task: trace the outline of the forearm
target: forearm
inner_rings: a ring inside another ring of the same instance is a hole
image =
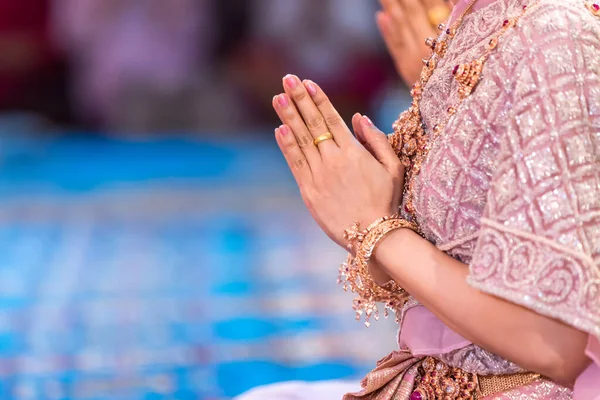
[[[448,326],[462,336],[485,349],[501,356],[529,370],[540,373],[562,384],[570,384],[592,362],[583,354],[588,340],[586,334],[562,323],[480,291],[467,284],[468,266],[441,252],[428,242],[409,230],[399,230],[393,232],[380,244],[375,253],[373,270],[381,269],[379,280],[382,272],[390,276]]]

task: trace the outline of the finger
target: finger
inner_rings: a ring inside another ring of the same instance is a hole
[[[404,21],[407,22],[415,37],[418,43],[423,43],[429,37],[435,38],[437,34],[436,28],[432,27],[431,23],[428,16],[428,12],[421,0],[402,0],[402,6],[404,13],[408,18]]]
[[[341,117],[323,90],[315,83],[309,80],[304,80],[303,84],[310,96],[312,100],[322,115],[330,131],[334,134],[335,140],[339,147],[344,146],[356,141],[354,137]]]
[[[289,97],[293,100],[313,139],[315,139],[324,134],[330,132],[334,135],[334,140],[327,140],[321,143],[316,147],[322,152],[326,152],[338,147],[335,141],[337,133],[333,126],[330,128],[321,112],[317,107],[312,99],[305,86],[296,75],[287,75],[283,80],[284,88]]]
[[[312,173],[310,169],[309,164],[304,153],[297,142],[290,127],[283,125],[275,130],[275,134],[277,142],[299,187],[301,188],[312,182]]]
[[[406,40],[407,38],[403,37],[401,32],[392,21],[389,15],[384,12],[380,11],[376,13],[376,20],[379,30],[388,50],[394,59],[398,59],[401,55],[400,54],[408,42]]]
[[[364,142],[366,146],[373,156],[379,160],[390,171],[398,166],[398,158],[384,133],[375,126],[371,119],[366,116],[362,116],[357,122],[359,122],[361,126],[361,130]]]
[[[355,136],[359,142],[363,143],[362,134],[363,136],[362,129],[362,125],[360,124],[360,120],[362,116],[361,114],[357,113],[353,115],[352,120],[352,125]]]
[[[394,36],[393,43],[398,44],[401,40],[404,44],[413,43],[414,41],[414,34],[410,26],[410,19],[411,15],[407,14],[406,10],[402,5],[402,0],[381,0],[381,3],[384,9],[385,13],[388,17],[390,21],[383,21],[388,23],[389,27],[388,28],[389,33]]]
[[[273,106],[283,124],[288,126],[291,130],[300,148],[305,155],[311,169],[314,170],[321,164],[321,156],[318,149],[314,144],[314,140],[297,110],[295,106],[287,94],[281,94],[273,98]]]
[[[362,121],[363,116],[357,112],[352,119],[352,123],[354,132],[357,139],[369,153],[374,154],[373,150],[371,147],[369,142],[365,139],[363,126]]]
[[[360,113],[356,113],[352,118],[352,123],[353,129],[355,136],[360,143],[369,150],[367,146],[369,145],[365,141],[363,129],[363,125],[361,123],[362,116]]]
[[[433,10],[439,10],[443,15],[437,18],[443,17],[444,20],[434,21],[429,21],[434,31],[435,31],[440,23],[445,23],[449,17],[451,13],[452,9],[452,4],[445,0],[421,0],[424,8],[429,12]]]
[[[381,0],[381,1],[385,11],[384,15],[387,17],[381,17],[381,22],[382,28],[386,30],[387,36],[389,36],[389,43],[396,48],[399,46],[413,50],[422,47],[414,31],[411,27],[411,21],[412,17],[402,5],[404,0]]]
[[[381,32],[382,36],[395,64],[396,68],[404,80],[409,86],[417,80],[422,67],[420,60],[427,56],[427,48],[423,45],[418,43],[414,36],[414,34],[407,23],[403,21],[404,17],[396,17],[402,19],[399,21],[393,19],[386,13],[381,12],[377,16],[377,23]],[[401,9],[396,13],[403,13]]]
[[[404,0],[381,0],[381,3],[384,9],[385,14],[389,16],[391,24],[395,29],[399,29],[410,25],[410,18],[412,18],[412,15],[408,13],[406,8],[403,4]]]
[[[446,0],[423,0],[426,9],[431,9],[437,7],[446,7],[450,12],[451,10],[451,4]]]
[[[400,1],[402,0],[380,0],[380,3],[385,13],[387,14],[391,17],[395,19],[396,15],[397,12],[401,12],[401,8]]]

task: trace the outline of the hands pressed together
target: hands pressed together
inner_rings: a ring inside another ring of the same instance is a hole
[[[356,113],[352,122],[356,139],[320,87],[312,81],[302,81],[294,75],[288,75],[283,79],[284,93],[274,97],[273,106],[284,125],[276,129],[276,138],[300,189],[302,197],[313,217],[329,237],[344,248],[347,244],[343,237],[344,230],[356,222],[366,227],[378,218],[396,213],[400,204],[404,175],[404,170],[387,139],[385,134],[376,128],[368,117]],[[315,144],[315,139],[331,132],[332,138]]]
[[[347,245],[343,237],[344,231],[357,221],[365,228],[379,218],[396,213],[401,203],[404,181],[404,169],[384,134],[365,116],[356,113],[351,121],[354,134],[344,122],[321,88],[310,80],[301,81],[296,75],[289,75],[283,78],[284,93],[274,97],[273,106],[283,124],[276,131],[276,138],[300,189],[302,197],[313,217],[330,238],[343,247]],[[417,80],[421,69],[421,59],[429,53],[423,39],[436,36],[435,19],[446,19],[449,9],[444,0],[380,0],[383,8],[376,16],[381,33],[403,79],[409,84]]]

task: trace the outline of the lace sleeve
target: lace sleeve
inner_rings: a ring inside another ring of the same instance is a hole
[[[495,124],[501,145],[482,223],[480,234],[470,267],[469,283],[478,289],[524,306],[544,315],[559,319],[598,338],[600,332],[600,22],[584,6],[582,1],[568,0],[564,2],[548,4],[531,12],[499,48],[493,63],[500,69],[493,74],[505,84],[506,105]]]

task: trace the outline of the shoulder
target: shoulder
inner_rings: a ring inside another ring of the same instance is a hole
[[[594,15],[593,4],[596,3],[600,4],[597,0],[540,0],[533,3],[523,19],[524,22],[535,23],[546,23],[548,28],[553,29],[558,29],[565,28],[564,23],[567,22],[573,23],[581,28],[588,29],[597,30],[600,25],[600,15]]]
[[[561,86],[565,83],[579,82],[580,86],[583,82],[597,88],[600,83],[600,16],[595,16],[587,6],[586,0],[540,0],[531,6],[520,20],[500,41],[495,58],[503,73],[504,82],[522,87],[513,93],[522,94],[522,90],[528,91],[548,87]]]
[[[516,31],[527,34],[531,39],[544,42],[549,42],[555,39],[569,39],[576,42],[582,40],[589,40],[600,41],[600,12],[594,15],[593,5],[596,1],[600,5],[600,0],[541,0],[533,3],[520,21]]]
[[[507,133],[507,140],[513,143],[519,142],[527,148],[521,150],[541,153],[549,142],[578,141],[587,161],[594,158],[590,155],[595,153],[600,145],[600,137],[597,133],[600,126],[600,17],[595,16],[586,6],[585,0],[539,0],[501,40],[487,70],[492,81],[502,89],[501,111],[495,114],[494,123]]]
[[[600,44],[600,11],[594,16],[593,6],[594,2],[598,3],[600,9],[600,0],[539,0],[532,3],[516,25],[506,36],[506,42],[520,40],[533,51],[543,50],[539,45],[550,47],[556,42],[560,43],[568,41],[575,44],[581,43]],[[519,6],[517,14],[522,12]]]

